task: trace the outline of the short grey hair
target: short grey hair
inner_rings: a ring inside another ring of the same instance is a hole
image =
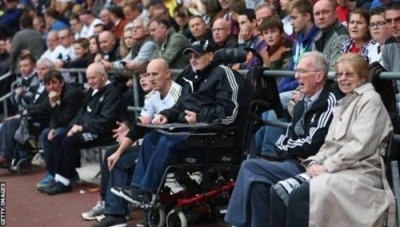
[[[300,57],[303,58],[310,57],[314,59],[315,67],[318,70],[320,70],[324,72],[324,76],[326,77],[328,76],[329,68],[329,63],[327,59],[321,52],[315,51],[309,51],[311,52],[306,52]]]
[[[46,58],[42,58],[40,59],[36,62],[36,66],[37,65],[45,64],[48,68],[49,70],[53,70],[55,69],[55,65],[54,64],[50,59]]]

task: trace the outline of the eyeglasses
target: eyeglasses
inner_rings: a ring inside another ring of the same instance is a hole
[[[306,74],[312,72],[320,72],[323,70],[318,70],[316,69],[312,70],[308,70],[300,68],[296,68],[295,71],[294,69],[295,75],[297,75],[301,77]]]
[[[339,79],[343,77],[350,79],[354,78],[356,73],[352,72],[338,72],[340,73],[336,73],[335,76],[336,79]]]
[[[225,28],[214,28],[213,27],[212,32],[220,31],[223,31],[227,29]]]
[[[371,23],[369,24],[369,28],[371,29],[375,28],[379,28],[377,29],[381,28],[386,25],[386,22],[382,21],[378,21],[380,22]]]

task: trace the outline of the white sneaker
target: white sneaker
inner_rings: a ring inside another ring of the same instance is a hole
[[[105,202],[106,201],[99,200],[96,204],[90,211],[82,213],[81,215],[84,220],[95,220],[97,216],[103,215],[104,214]]]

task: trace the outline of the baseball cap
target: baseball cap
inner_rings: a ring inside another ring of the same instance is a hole
[[[183,51],[183,54],[187,54],[190,52],[194,52],[198,55],[201,55],[208,52],[212,52],[212,47],[211,49],[210,41],[208,40],[199,40],[194,42],[187,48]]]

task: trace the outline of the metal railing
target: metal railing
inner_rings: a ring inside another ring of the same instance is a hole
[[[133,82],[133,94],[134,106],[129,106],[126,108],[130,111],[140,111],[141,107],[139,105],[139,85],[135,77],[136,76],[134,73],[127,71],[112,71],[109,73],[123,74],[127,75],[132,74]],[[269,70],[265,70],[262,74],[266,77],[294,77],[294,71]],[[83,84],[84,80],[83,76],[87,68],[64,68],[59,70],[60,72],[69,73],[78,73],[77,83]],[[382,72],[379,76],[380,79],[387,79],[400,80],[400,72]],[[4,112],[4,116],[8,116],[7,102],[5,101],[10,97],[12,92],[10,92],[0,97],[0,100],[3,104]],[[182,69],[171,69],[174,79],[182,72]],[[0,77],[0,82],[8,78],[12,74],[8,73]],[[329,72],[328,77],[330,79],[334,79],[334,72]],[[249,70],[238,70],[244,76]]]

